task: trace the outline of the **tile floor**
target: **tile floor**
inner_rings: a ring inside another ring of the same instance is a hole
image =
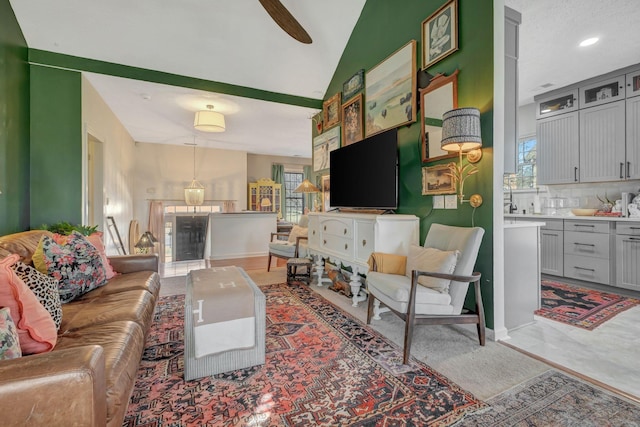
[[[594,379],[640,399],[640,358],[637,353],[640,346],[640,305],[619,314],[592,331],[589,331],[537,316],[534,323],[510,332],[510,339],[506,343]]]

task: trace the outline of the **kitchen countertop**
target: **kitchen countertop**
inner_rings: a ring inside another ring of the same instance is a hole
[[[504,214],[505,219],[515,219],[519,218],[528,219],[537,219],[543,221],[547,219],[580,220],[599,221],[629,222],[640,222],[640,217],[631,218],[623,217],[594,216],[586,216],[564,215],[556,215],[534,214],[508,214]]]
[[[543,219],[540,221],[529,221],[518,223],[505,223],[504,226],[505,229],[517,228],[532,227],[542,227],[546,225],[546,224]]]

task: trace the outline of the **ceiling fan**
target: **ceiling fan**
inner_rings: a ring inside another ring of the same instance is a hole
[[[279,0],[259,0],[261,4],[274,21],[287,33],[292,37],[298,41],[305,44],[311,44],[312,40],[308,33],[305,30],[284,6]]]

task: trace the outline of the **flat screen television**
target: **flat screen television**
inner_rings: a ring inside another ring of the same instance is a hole
[[[396,209],[398,202],[398,163],[397,130],[393,129],[369,137],[359,142],[334,150],[330,154],[330,208]]]

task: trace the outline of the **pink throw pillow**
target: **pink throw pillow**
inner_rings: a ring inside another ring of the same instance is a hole
[[[38,300],[35,295],[15,273],[11,266],[21,258],[15,254],[0,260],[0,307],[9,307],[12,318],[17,328],[21,350],[23,354],[30,354],[46,352],[53,349],[57,340],[57,330],[53,319],[49,313]]]
[[[108,259],[106,254],[106,250],[102,240],[103,232],[95,232],[87,237],[88,241],[94,246],[95,246],[99,253],[104,265],[106,274],[106,279],[108,280],[115,276],[116,274]]]

